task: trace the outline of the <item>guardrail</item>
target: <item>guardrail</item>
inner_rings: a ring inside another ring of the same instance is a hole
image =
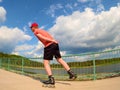
[[[72,69],[78,76],[77,80],[93,80],[105,78],[116,76],[119,76],[120,74],[120,49],[115,49],[117,50],[113,50],[101,52],[90,53],[78,54],[62,56],[63,59],[69,64]],[[43,78],[43,79],[47,78],[46,71],[45,73],[44,67],[42,61],[43,61],[41,56],[41,58],[12,58],[0,57],[0,68],[3,68],[8,70],[11,71],[27,75],[31,76],[35,78]],[[52,60],[54,61],[51,61],[51,65],[53,73],[56,79],[61,80],[68,80],[68,76],[66,71],[64,69],[60,64],[58,64],[56,60]]]

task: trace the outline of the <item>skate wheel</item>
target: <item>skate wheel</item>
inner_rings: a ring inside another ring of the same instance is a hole
[[[43,84],[42,87],[47,87],[47,86]]]
[[[42,87],[53,88],[55,88],[55,85],[47,84],[43,84]]]
[[[46,87],[50,88],[55,88],[55,85],[51,85],[51,84]]]

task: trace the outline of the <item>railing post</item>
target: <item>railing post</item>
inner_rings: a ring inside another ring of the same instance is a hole
[[[0,69],[2,66],[2,59],[0,57]]]
[[[6,69],[10,70],[10,59],[8,57],[8,68]]]
[[[22,74],[24,74],[24,59],[22,57]]]
[[[93,80],[96,80],[96,67],[95,58],[95,54],[93,54],[93,71],[94,77],[93,75]]]

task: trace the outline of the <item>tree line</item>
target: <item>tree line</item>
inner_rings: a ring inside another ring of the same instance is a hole
[[[41,62],[31,60],[28,58],[22,56],[9,54],[0,53],[0,59],[2,64],[6,64],[6,66],[9,62],[10,65],[22,66],[21,65],[28,67],[39,67],[37,68],[42,67],[43,67],[43,63]],[[111,58],[109,59],[95,60],[95,65],[99,66],[100,65],[113,64],[120,63],[120,58]],[[88,67],[93,66],[93,60],[88,60],[90,61],[78,62],[68,62],[69,66],[72,67]],[[51,67],[57,68],[61,68],[63,67],[59,64],[57,63],[53,63],[52,62]]]

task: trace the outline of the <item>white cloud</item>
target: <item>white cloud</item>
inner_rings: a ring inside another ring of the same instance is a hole
[[[13,50],[18,52],[19,51],[24,51],[33,49],[35,46],[26,44],[21,44],[23,45],[16,46],[15,50]]]
[[[23,31],[16,27],[17,28],[9,28],[5,26],[1,26],[3,27],[0,27],[0,52],[10,53],[14,50],[16,46],[19,42],[23,43],[23,42],[31,40],[32,37],[24,33]]]
[[[73,10],[73,6],[72,5],[68,3],[65,7],[71,10]]]
[[[25,47],[27,46],[29,47],[25,49],[29,50],[25,52],[22,54],[27,57],[39,57],[43,56],[43,48],[44,48],[41,42],[39,41],[38,40],[38,44],[33,46],[31,45],[26,45],[21,47]],[[19,47],[19,49],[20,49],[20,48]]]
[[[32,23],[32,21],[31,21],[29,22],[28,23],[29,28],[30,27]]]
[[[60,4],[54,4],[56,5],[51,5],[49,10],[47,10],[47,14],[50,14],[52,16],[50,17],[55,17],[56,10],[62,9],[64,7]]]
[[[28,31],[27,28],[27,26],[24,26],[23,29],[25,33]]]
[[[0,7],[0,22],[4,22],[6,19],[6,13],[7,13],[5,9],[2,7]]]
[[[102,13],[100,12],[104,11],[104,8],[105,10],[103,3],[102,5],[102,0],[95,0],[97,1],[91,0],[78,0],[73,3],[66,3],[65,5],[59,4],[55,4],[50,6],[48,10],[47,9],[46,14],[50,15],[51,17],[56,18],[59,16],[65,14],[63,15],[67,15],[67,16],[72,14],[73,13],[75,12],[73,11],[82,11],[86,8],[93,8],[96,13]],[[84,3],[82,4],[81,4],[79,3]],[[83,4],[85,3],[87,4]]]
[[[120,3],[116,4],[119,6],[120,6]]]
[[[111,50],[120,49],[120,46],[118,46],[111,48],[112,47],[106,48],[102,51],[107,51]]]
[[[76,0],[79,2],[84,3],[92,0]]]
[[[98,6],[97,4],[97,8],[96,12],[98,13],[105,10],[104,5],[103,4],[99,4]]]
[[[47,26],[45,25],[44,25],[39,28],[43,29]]]
[[[27,53],[30,53],[35,47],[35,45],[31,45],[24,43],[26,44],[18,45],[16,46],[12,53],[13,54],[18,55],[22,55],[28,57],[28,54],[30,57],[34,57],[31,55],[31,56]]]
[[[72,6],[77,7],[78,5],[78,3],[74,3],[74,5]]]
[[[1,3],[3,0],[0,0]]]
[[[98,14],[94,14],[96,13],[91,10],[93,9],[87,8],[86,8],[84,12],[75,11],[72,15],[66,16],[59,16],[56,20],[56,22],[54,26],[49,30],[51,34],[53,34],[54,37],[56,37],[56,39],[60,41],[62,47],[65,47],[62,49],[70,51],[74,51],[73,53],[79,52],[83,50],[83,49],[87,51],[91,50],[92,49],[101,49],[109,47],[115,47],[119,45],[120,38],[120,11],[120,6],[117,7],[113,7],[108,11],[102,11],[102,12]]]

